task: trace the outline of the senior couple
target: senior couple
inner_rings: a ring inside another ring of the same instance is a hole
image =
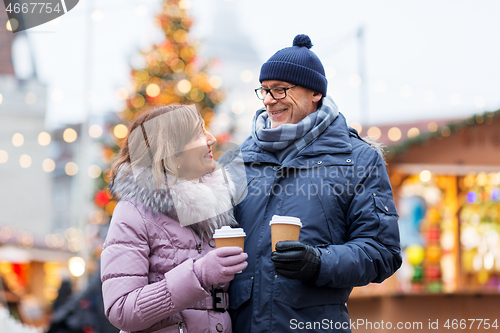
[[[216,140],[205,128],[198,111],[193,106],[166,106],[141,113],[129,126],[129,134],[113,167],[111,190],[120,200],[114,212],[102,255],[101,274],[106,315],[113,325],[126,332],[225,332],[248,333],[300,331],[295,323],[328,321],[331,325],[314,327],[314,332],[350,332],[346,302],[353,287],[383,281],[397,270],[401,264],[397,213],[384,160],[380,152],[348,125],[331,97],[327,96],[327,81],[322,63],[311,50],[312,44],[308,35],[297,35],[292,46],[278,51],[262,65],[260,75],[261,86],[255,90],[265,107],[255,113],[250,137],[239,147],[239,157],[227,158],[228,153],[214,163],[212,149]],[[272,252],[269,222],[275,214],[301,218],[302,224],[299,241],[284,241],[276,243],[276,251]],[[212,236],[215,229],[228,226],[243,228],[246,234],[244,253],[240,247],[213,248]],[[235,172],[238,159],[244,172]]]

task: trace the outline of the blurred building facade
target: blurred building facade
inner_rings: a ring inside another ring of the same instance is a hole
[[[41,83],[34,78],[30,80],[18,80],[14,74],[14,68],[11,55],[14,38],[14,34],[3,28],[0,31],[0,42],[2,46],[0,53],[0,92],[1,96],[0,111],[0,148],[3,157],[0,166],[0,177],[2,185],[0,189],[0,224],[14,226],[31,234],[44,237],[51,225],[51,197],[46,195],[52,191],[50,177],[42,168],[43,159],[48,156],[48,148],[39,144],[38,134],[45,131],[46,93],[46,86]],[[5,12],[0,15],[0,26],[6,27],[7,17]]]
[[[62,130],[52,133],[44,126],[47,109],[47,87],[36,78],[36,67],[20,75],[16,69],[23,64],[13,63],[12,51],[17,39],[23,38],[27,42],[26,33],[13,33],[5,29],[8,18],[5,11],[0,11],[0,197],[0,287],[0,298],[5,301],[12,317],[22,322],[38,326],[47,325],[50,303],[56,298],[62,275],[68,275],[68,260],[78,252],[70,246],[71,240],[83,244],[83,239],[74,226],[69,200],[72,196],[72,177],[66,173],[61,175],[61,164],[77,153],[77,144],[61,143],[63,135]],[[35,66],[32,58],[28,66]]]

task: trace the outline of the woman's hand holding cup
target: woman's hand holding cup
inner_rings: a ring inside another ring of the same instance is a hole
[[[228,246],[215,249],[200,259],[195,261],[193,270],[205,290],[210,290],[212,285],[216,286],[222,283],[231,281],[236,273],[241,271],[247,267],[248,263],[245,261],[248,256],[240,247],[234,246]]]

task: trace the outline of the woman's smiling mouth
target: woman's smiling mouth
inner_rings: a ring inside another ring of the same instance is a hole
[[[212,160],[213,156],[213,153],[211,149],[210,149],[208,153],[205,155],[204,154],[204,158],[211,158]]]

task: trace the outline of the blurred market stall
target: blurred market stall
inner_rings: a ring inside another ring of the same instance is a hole
[[[367,308],[371,308],[371,314],[385,318],[403,318],[422,319],[426,323],[434,318],[447,319],[458,318],[495,318],[497,311],[493,304],[500,302],[500,111],[480,114],[465,120],[451,122],[435,121],[373,127],[367,131],[388,145],[387,163],[400,218],[399,224],[404,260],[403,266],[389,281],[380,285],[372,285],[354,290],[349,309],[355,316],[362,307],[365,318]],[[371,307],[367,305],[372,302],[385,304],[385,306]]]

